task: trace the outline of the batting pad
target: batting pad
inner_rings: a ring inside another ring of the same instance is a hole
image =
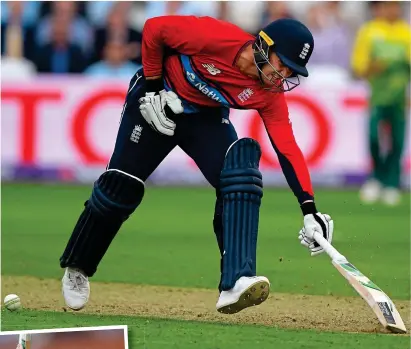
[[[242,138],[234,143],[227,152],[220,180],[220,188],[223,201],[223,255],[221,289],[226,290],[233,288],[236,281],[243,276],[256,276],[256,255],[259,215],[259,211],[263,194],[262,174],[259,170],[259,163],[261,155],[261,148],[255,140],[248,138]]]
[[[144,183],[139,179],[119,170],[108,170],[102,174],[95,184],[90,198],[85,204],[85,208],[77,222],[66,248],[60,260],[60,267],[70,267],[82,269],[88,276],[93,276],[97,269],[98,265],[108,249],[112,241],[122,225],[134,211],[138,206],[142,200],[144,195]]]

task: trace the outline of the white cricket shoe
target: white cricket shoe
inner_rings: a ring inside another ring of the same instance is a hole
[[[81,270],[72,268],[66,268],[65,273],[62,279],[62,292],[67,306],[73,310],[81,310],[85,306],[88,301],[90,293],[90,285],[87,276],[83,274]]]
[[[382,194],[381,199],[383,203],[389,206],[395,206],[399,204],[401,200],[401,193],[399,189],[390,187],[386,187],[382,192]]]
[[[360,199],[365,203],[370,203],[368,204],[374,203],[378,200],[379,200],[381,193],[381,187],[382,189],[380,182],[374,179],[370,179],[361,187],[360,192]]]
[[[219,312],[226,314],[234,314],[248,307],[258,305],[265,301],[268,297],[270,289],[270,282],[265,276],[255,276],[253,277],[240,277],[236,282],[233,288],[227,291],[221,291],[216,307]]]

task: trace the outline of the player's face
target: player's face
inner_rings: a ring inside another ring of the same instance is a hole
[[[390,21],[394,21],[400,18],[401,14],[401,6],[399,2],[393,1],[385,1],[381,3],[381,11],[384,17]]]
[[[292,74],[292,70],[283,64],[279,58],[276,54],[276,53],[272,52],[271,54],[270,52],[270,62],[272,66],[271,68],[268,64],[266,68],[267,70],[266,76],[267,74],[267,76],[271,74],[272,75],[279,77],[287,78],[291,76]],[[273,66],[275,70],[272,68]]]
[[[262,69],[265,76],[264,81],[265,85],[269,86],[280,84],[285,78],[289,78],[292,74],[292,70],[284,65],[279,58],[274,52],[270,52],[270,64],[265,64]]]

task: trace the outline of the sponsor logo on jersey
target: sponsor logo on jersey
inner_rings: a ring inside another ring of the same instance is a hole
[[[221,100],[213,90],[209,89],[205,83],[203,83],[196,81],[196,77],[195,74],[192,73],[187,71],[186,73],[187,77],[190,81],[194,83],[194,87],[198,88],[197,89],[208,97],[217,102],[222,102]]]
[[[239,100],[243,103],[251,97],[254,93],[254,92],[251,88],[247,88],[241,92],[238,96]]]
[[[203,67],[207,69],[210,74],[214,76],[221,73],[221,70],[217,69],[214,65],[215,64],[202,64]]]
[[[191,82],[195,82],[196,79],[195,74],[191,73],[187,71],[187,77]]]

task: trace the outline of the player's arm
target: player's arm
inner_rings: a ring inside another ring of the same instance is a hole
[[[164,52],[166,47],[187,55],[193,55],[203,50],[204,46],[212,40],[212,35],[208,35],[207,28],[210,28],[210,21],[216,20],[206,17],[184,16],[163,16],[152,18],[147,20],[144,26],[142,36],[142,59],[146,81],[146,96],[140,99],[140,112],[149,125],[156,131],[167,136],[173,136],[175,131],[176,125],[173,119],[174,114],[180,114],[184,110],[181,102],[177,95],[171,91],[166,92],[164,88],[163,77],[163,66]]]
[[[177,51],[182,54],[189,55],[194,55],[202,51],[206,47],[210,47],[210,43],[217,38],[215,32],[218,32],[218,28],[209,29],[212,27],[218,26],[220,22],[214,19],[207,17],[183,16],[161,16],[149,19],[145,23],[142,35],[142,60],[144,68],[144,72],[147,79],[152,80],[158,79],[162,76],[164,51],[166,47]]]
[[[284,94],[278,94],[275,99],[275,103],[272,103],[259,111],[265,126],[271,143],[279,159],[280,165],[288,183],[298,200],[304,217],[304,226],[299,233],[299,237],[301,244],[310,249],[312,257],[324,252],[323,248],[316,243],[313,237],[315,231],[321,232],[325,238],[331,243],[333,232],[333,222],[329,215],[318,212],[314,200],[314,193],[308,168],[304,156],[295,139],[289,116]]]
[[[406,58],[407,60],[409,72],[411,71],[411,26],[407,24],[409,23],[404,23],[404,35],[407,39],[406,40],[407,49],[406,50],[407,58]],[[409,81],[411,78],[411,74],[408,74]]]
[[[357,33],[353,47],[351,58],[351,66],[354,73],[357,77],[367,79],[371,77],[384,71],[386,67],[384,63],[380,61],[373,60],[371,56],[371,41],[369,33],[370,28],[367,24],[361,27]]]
[[[295,139],[291,123],[289,119],[288,108],[283,94],[275,96],[275,104],[271,105],[259,110],[259,112],[263,121],[271,143],[278,157],[282,170],[289,185],[300,204],[314,201],[314,194],[310,176],[305,159]]]

